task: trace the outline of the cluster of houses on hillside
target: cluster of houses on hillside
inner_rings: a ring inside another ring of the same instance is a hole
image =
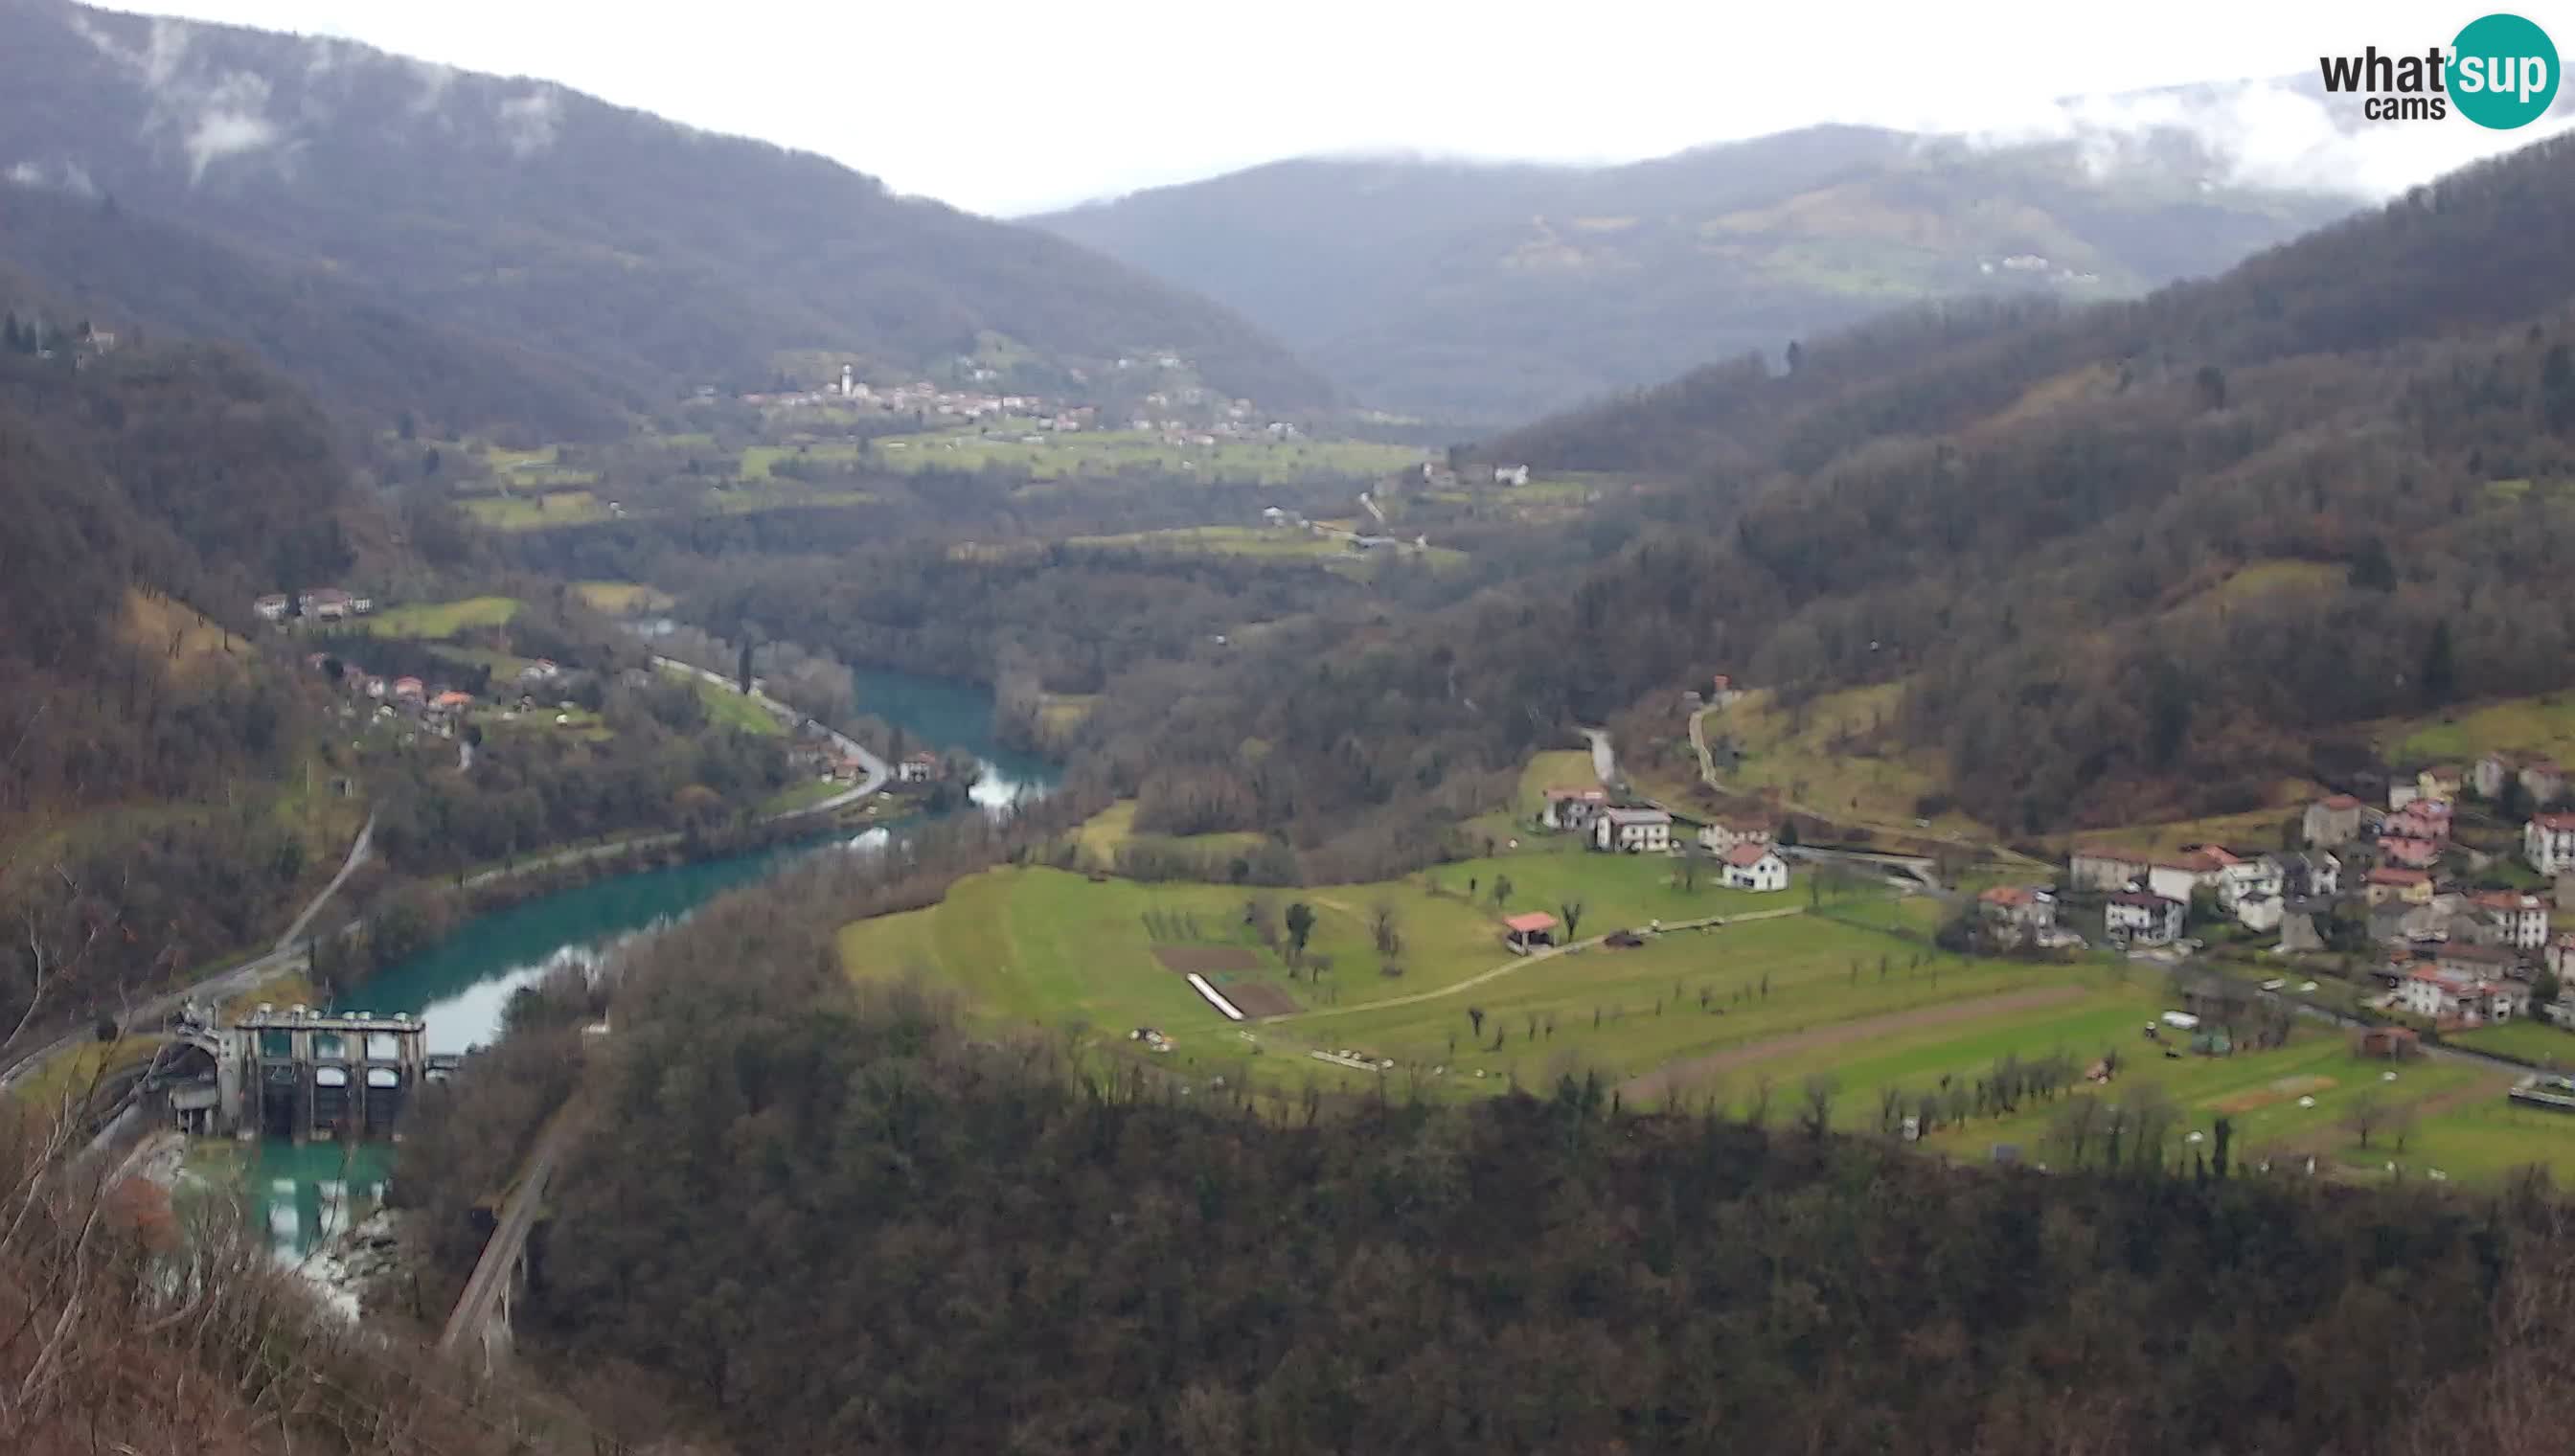
[[[371,597],[352,593],[337,587],[316,587],[293,594],[269,594],[254,599],[254,614],[264,622],[281,625],[294,618],[319,621],[338,621],[371,614],[375,605]]]
[[[2071,855],[2063,882],[2067,896],[2100,897],[2103,933],[2115,945],[2152,948],[2181,941],[2196,915],[2231,922],[2291,953],[2325,949],[2330,927],[2343,927],[2337,948],[2350,949],[2357,925],[2376,948],[2383,1003],[2441,1023],[2475,1025],[2539,1013],[2575,1024],[2575,1007],[2532,1004],[2532,984],[2544,973],[2561,982],[2575,978],[2575,934],[2552,930],[2552,908],[2575,905],[2575,812],[2543,809],[2522,821],[2517,839],[2520,860],[2550,881],[2546,889],[2506,887],[2517,875],[2497,868],[2514,837],[2492,811],[2515,792],[2538,804],[2562,800],[2567,786],[2556,764],[2496,753],[2467,768],[2437,764],[2396,782],[2383,809],[2350,794],[2332,794],[2307,803],[2296,822],[2298,850],[2244,853],[2213,843],[2158,853],[2090,846]],[[1981,894],[1978,909],[1988,920],[2037,932],[2055,927],[2057,892],[2052,886],[2002,886]],[[2483,825],[2484,850],[2460,842],[2455,830],[2463,815]]]
[[[1583,834],[1596,852],[1704,854],[1714,860],[1717,881],[1729,887],[1765,892],[1787,889],[1790,876],[1789,863],[1776,844],[1776,821],[1755,816],[1720,816],[1688,833],[1677,827],[1674,815],[1658,806],[1618,804],[1606,788],[1595,786],[1557,786],[1546,790],[1536,819],[1540,829]]]
[[[368,707],[379,721],[408,720],[421,728],[441,736],[454,737],[456,727],[477,703],[474,694],[412,676],[384,677],[370,673],[362,665],[319,652],[306,655],[307,670],[326,675],[337,667],[336,685],[351,701],[351,708]],[[559,690],[567,674],[553,661],[540,659],[523,667],[513,682],[515,695],[496,685],[490,692],[509,715],[540,711],[535,694],[545,690]]]

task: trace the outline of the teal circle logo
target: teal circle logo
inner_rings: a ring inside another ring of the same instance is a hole
[[[2470,22],[2455,38],[2446,84],[2455,107],[2470,120],[2489,129],[2507,130],[2524,126],[2546,113],[2555,97],[2559,82],[2558,52],[2547,34],[2535,23],[2519,15],[2497,13]]]

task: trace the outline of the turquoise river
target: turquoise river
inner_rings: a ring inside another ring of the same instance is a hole
[[[594,964],[621,939],[649,931],[804,854],[882,842],[884,829],[869,834],[636,873],[575,887],[474,919],[433,948],[370,979],[336,1007],[417,1013],[427,1021],[429,1051],[464,1051],[493,1035],[511,993],[565,964]],[[858,709],[901,729],[914,745],[971,751],[982,766],[972,797],[989,808],[1052,790],[1060,778],[1056,764],[993,741],[993,696],[976,685],[872,669],[858,673]],[[264,1139],[249,1174],[256,1211],[281,1259],[299,1259],[381,1195],[390,1165],[389,1150],[374,1144],[289,1143]]]

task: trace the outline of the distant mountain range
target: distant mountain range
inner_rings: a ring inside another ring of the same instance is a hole
[[[1281,338],[1365,403],[1469,426],[1518,420],[1753,349],[1777,356],[1789,341],[1926,298],[2040,293],[2086,300],[2132,295],[2176,278],[2209,274],[2351,211],[2358,200],[2239,187],[2189,135],[2175,130],[1996,148],[1865,127],[1815,127],[1619,167],[1585,168],[1398,160],[1292,160],[1034,218],[1031,222],[1229,304]]]
[[[542,82],[462,73],[348,44],[95,10],[54,0],[0,0],[0,249],[58,294],[180,328],[258,340],[264,316],[363,306],[449,348],[490,348],[497,373],[545,376],[531,403],[547,425],[573,428],[697,385],[764,386],[785,369],[820,374],[826,359],[911,374],[971,356],[1039,387],[1092,363],[1148,353],[1182,355],[1206,383],[1285,409],[1327,403],[1326,383],[1231,311],[1044,233],[890,193],[881,183],[817,156],[693,130]],[[270,356],[329,396],[333,382],[281,334]],[[96,217],[20,220],[46,194],[97,206]]]

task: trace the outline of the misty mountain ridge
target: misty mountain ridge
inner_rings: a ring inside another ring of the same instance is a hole
[[[1757,350],[1776,358],[1789,341],[1933,298],[2047,296],[2078,303],[2136,296],[2174,279],[2207,276],[2474,157],[2536,140],[2536,134],[2365,124],[2309,74],[2070,99],[1960,131],[1918,132],[1850,125],[1816,126],[1607,167],[1393,156],[1311,158],[1273,164],[1045,215],[1034,222],[1239,308],[1368,403],[1468,425],[1514,421],[1662,379],[1708,360]]]
[[[353,43],[98,11],[56,0],[1,0],[0,197],[31,190],[102,199],[214,239],[294,278],[332,281],[442,327],[481,335],[663,398],[701,383],[755,388],[823,356],[890,373],[920,373],[997,343],[1046,384],[1087,362],[1154,350],[1188,357],[1210,384],[1288,409],[1328,399],[1324,382],[1228,311],[1040,233],[893,194],[880,182],[818,156],[687,128],[541,81],[492,77],[396,57]]]

